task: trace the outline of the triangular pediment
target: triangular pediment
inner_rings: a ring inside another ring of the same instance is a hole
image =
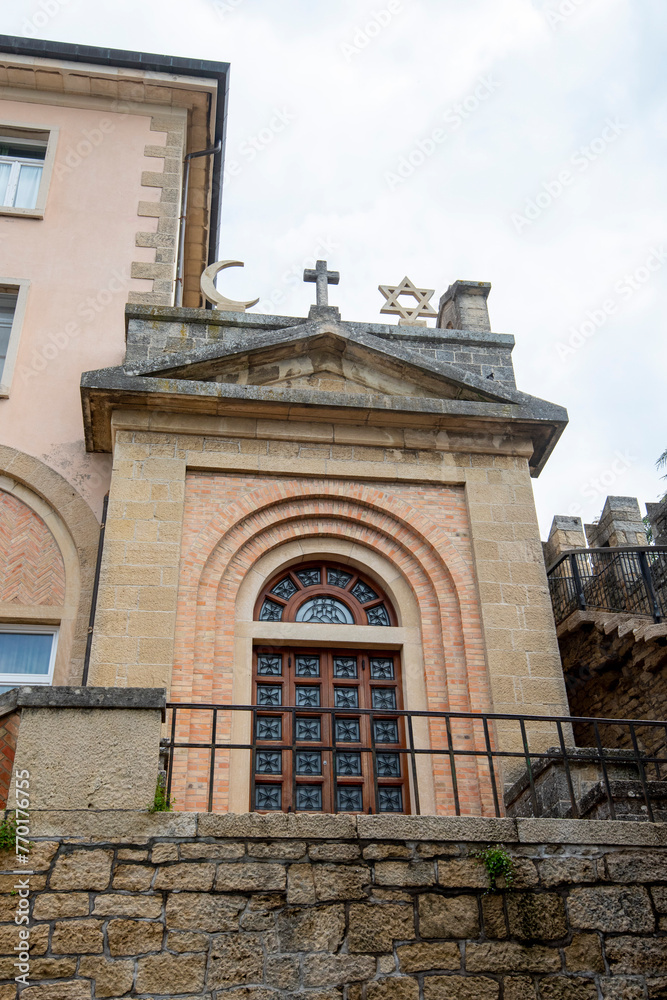
[[[400,329],[339,321],[326,316],[280,323],[273,317],[259,317],[246,324],[234,315],[227,324],[212,324],[217,339],[187,351],[162,353],[147,361],[127,361],[121,366],[83,373],[81,387],[87,448],[92,451],[112,450],[114,413],[122,410],[145,411],[176,419],[239,417],[333,423],[371,424],[378,426],[411,427],[458,435],[483,434],[487,443],[489,433],[500,442],[509,436],[533,445],[529,462],[534,475],[539,472],[567,421],[566,410],[521,392],[506,382],[482,377],[454,364],[441,361],[410,346],[410,337],[402,337]],[[178,315],[169,317],[182,333],[181,310],[170,310]]]
[[[430,363],[414,351],[390,345],[376,337],[352,332],[334,323],[311,322],[302,326],[261,335],[250,343],[209,346],[186,354],[172,355],[167,365],[164,359],[134,368],[133,375],[201,382],[215,382],[230,385],[308,391],[351,395],[480,401],[516,401],[510,387],[493,386],[453,365]]]

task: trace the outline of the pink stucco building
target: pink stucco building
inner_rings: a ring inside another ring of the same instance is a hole
[[[3,569],[0,585],[0,624],[9,658],[0,672],[0,688],[12,684],[11,662],[25,661],[27,647],[35,650],[36,678],[64,683],[80,680],[101,513],[111,474],[111,455],[86,452],[79,385],[82,372],[121,364],[124,356],[125,304],[202,306],[198,276],[216,256],[222,172],[228,65],[2,36],[0,40],[0,509],[0,559]],[[186,171],[189,175],[186,213],[182,202]],[[186,154],[214,148],[217,152],[192,158]]]

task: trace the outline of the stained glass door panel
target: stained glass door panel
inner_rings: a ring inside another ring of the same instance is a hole
[[[407,768],[404,719],[391,713],[403,709],[399,653],[390,651],[257,648],[254,653],[253,702],[255,715],[251,809],[261,811],[399,813],[409,812]]]

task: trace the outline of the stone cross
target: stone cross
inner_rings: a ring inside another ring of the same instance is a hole
[[[328,307],[328,284],[338,285],[340,279],[340,273],[336,271],[329,271],[327,268],[327,262],[322,260],[318,260],[315,269],[305,269],[303,278],[304,282],[316,283],[316,295],[317,307]]]

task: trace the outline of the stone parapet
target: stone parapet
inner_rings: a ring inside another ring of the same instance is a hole
[[[667,830],[660,824],[538,820],[477,820],[431,817],[150,815],[94,811],[33,813],[30,892],[31,970],[24,1000],[191,996],[235,1000],[380,1000],[384,998],[446,1000],[546,1000],[662,997],[667,986]],[[7,881],[0,896],[0,998],[13,996],[16,900]],[[476,856],[481,846],[501,840],[514,865],[514,889],[490,893],[488,874]]]
[[[204,309],[186,309],[136,304],[129,304],[126,308],[127,341],[126,368],[184,352],[210,347],[248,343],[247,337],[298,326],[307,322],[307,318],[249,313],[234,313]],[[345,322],[345,327],[362,334],[375,336],[394,346],[408,348],[425,358],[454,365],[466,372],[516,386],[511,356],[516,341],[512,335],[491,332],[487,314],[486,326],[470,323],[459,329],[446,328],[446,323],[435,327],[403,327],[382,323]],[[317,311],[311,318],[323,318]],[[482,304],[486,308],[485,299],[476,297]]]
[[[632,497],[608,496],[598,523],[585,525],[586,536],[590,547],[646,546],[647,542],[645,526],[642,519],[637,499]]]
[[[61,809],[105,808],[118,810],[147,808],[154,799],[158,776],[160,731],[165,714],[165,691],[152,689],[115,688],[20,687],[0,696],[0,716],[10,720],[20,713],[14,763],[16,770],[29,772],[31,800],[42,808]],[[14,797],[11,788],[7,805],[14,808]]]
[[[553,519],[547,542],[543,543],[545,563],[548,568],[564,553],[573,549],[586,548],[586,540],[581,519],[565,515],[556,515]]]
[[[614,819],[639,822],[654,819],[662,822],[667,821],[667,782],[645,777],[652,774],[654,769],[646,764],[644,771],[645,787],[642,783],[640,771],[642,756],[632,749],[609,749],[604,751],[604,764],[598,751],[593,748],[569,748],[566,762],[560,748],[554,747],[546,751],[549,755],[531,764],[532,787],[528,771],[504,794],[507,815],[512,816],[555,818]],[[648,814],[647,797],[653,814]],[[533,795],[538,809],[533,804]]]
[[[667,495],[658,503],[646,503],[647,516],[651,525],[654,545],[667,545]]]

